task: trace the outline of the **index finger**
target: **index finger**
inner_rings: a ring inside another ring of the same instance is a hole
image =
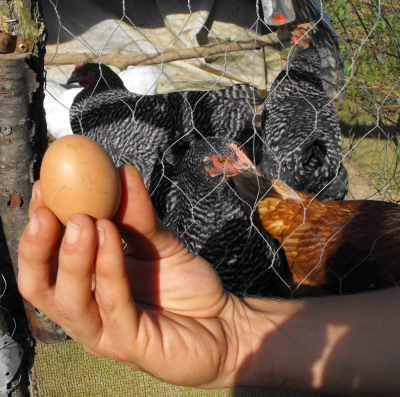
[[[56,264],[53,260],[54,252],[58,244],[60,233],[60,225],[53,213],[46,208],[40,208],[32,214],[31,219],[24,231],[19,241],[18,256],[18,286],[22,296],[40,310],[44,312],[43,309],[48,303],[51,297],[55,279]]]

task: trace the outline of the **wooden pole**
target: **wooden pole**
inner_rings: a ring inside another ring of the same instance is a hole
[[[47,145],[46,128],[42,103],[43,99],[42,83],[40,79],[42,72],[38,58],[32,54],[5,54],[0,56],[0,119],[0,212],[3,228],[15,273],[18,273],[17,264],[19,239],[28,221],[28,210],[33,182],[38,178],[40,162]],[[45,342],[55,342],[66,338],[62,330],[55,324],[39,313],[29,304],[25,301],[25,306],[32,334],[36,338]]]
[[[16,276],[18,269],[17,263],[19,238],[28,221],[28,208],[33,183],[39,176],[39,169],[42,156],[47,147],[47,131],[43,103],[43,78],[45,43],[45,29],[40,7],[40,0],[10,0],[2,2],[0,9],[0,66],[0,213],[3,231],[6,238],[9,255]],[[32,336],[40,341],[49,343],[64,340],[66,336],[59,326],[34,309],[28,302],[23,302]]]

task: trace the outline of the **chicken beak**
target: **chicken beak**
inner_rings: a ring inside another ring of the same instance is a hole
[[[75,71],[71,74],[71,75],[69,79],[67,80],[66,84],[71,84],[79,81],[77,77],[77,75]]]
[[[253,163],[248,157],[236,144],[232,143],[233,144],[229,144],[229,145],[235,153],[239,160],[231,165],[239,172],[250,172],[257,175],[261,175],[261,174]]]
[[[243,171],[250,172],[256,175],[261,176],[261,173],[260,172],[253,163],[250,163],[247,169],[243,169],[245,170]]]

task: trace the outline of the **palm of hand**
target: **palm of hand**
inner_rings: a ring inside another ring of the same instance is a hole
[[[231,306],[230,297],[223,290],[219,279],[215,272],[209,265],[205,266],[183,246],[181,251],[174,256],[153,261],[141,259],[129,256],[126,261],[133,298],[136,304],[138,323],[135,347],[136,352],[149,359],[149,365],[144,364],[146,360],[140,359],[143,364],[140,368],[155,373],[162,373],[162,377],[170,382],[186,385],[199,385],[209,384],[217,380],[222,371],[221,364],[225,365],[228,348],[226,340],[226,330],[222,321],[226,308]],[[198,367],[195,372],[192,367]],[[129,364],[129,360],[122,359]],[[152,272],[146,272],[150,268]]]

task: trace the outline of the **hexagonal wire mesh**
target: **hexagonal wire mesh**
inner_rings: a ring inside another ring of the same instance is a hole
[[[62,3],[44,0],[43,4],[48,30],[46,108],[48,128],[52,140],[67,133],[79,132],[101,142],[119,165],[126,162],[135,164],[147,178],[147,183],[160,217],[179,232],[186,243],[210,261],[221,275],[226,288],[238,294],[291,297],[348,293],[397,285],[400,279],[398,268],[399,225],[398,204],[400,198],[398,161],[399,105],[400,8],[398,2],[358,1],[294,2],[297,18],[290,26],[279,28],[265,24],[261,3],[224,1],[199,4],[155,1],[142,4],[122,0],[111,5],[98,4],[94,1]],[[260,170],[265,178],[237,178],[226,174],[200,192],[194,174],[204,172],[204,157],[195,156],[202,149],[211,157],[224,150],[219,146],[222,135],[235,142]],[[71,128],[69,111],[80,87],[65,84],[77,63],[86,60],[113,67],[128,90],[116,87],[102,68],[109,85],[103,88],[99,81],[77,110]],[[347,169],[349,185],[345,205],[340,201],[347,187],[342,164]],[[355,200],[376,200],[394,204],[371,206]],[[183,162],[194,167],[185,177]],[[6,281],[7,294],[17,294]],[[187,150],[208,141],[194,153]],[[2,260],[8,256],[1,240]],[[335,204],[318,202],[318,199],[339,201]],[[282,180],[298,191],[287,190]],[[304,29],[297,30],[296,25],[308,23]],[[324,172],[327,165],[331,172],[326,179]],[[301,195],[301,190],[311,193],[311,197]],[[332,107],[338,109],[338,122]],[[279,31],[277,38],[268,34]],[[339,124],[340,136],[334,135]],[[296,46],[290,36],[300,41]]]
[[[45,103],[49,133],[53,139],[72,132],[88,136],[103,145],[117,165],[131,163],[140,170],[160,218],[176,230],[191,249],[208,259],[220,274],[227,289],[237,294],[287,297],[347,293],[396,285],[400,279],[397,261],[400,220],[396,203],[400,200],[398,160],[399,106],[400,7],[396,1],[320,1],[294,2],[297,19],[285,27],[266,25],[260,2],[152,2],[145,4],[122,1],[106,5],[88,1],[78,6],[46,0],[43,4],[46,24],[49,30],[46,61],[47,86]],[[225,144],[236,143],[261,172],[263,179],[242,171],[238,178],[227,174],[227,158],[234,155]],[[214,155],[222,161],[226,171],[215,177],[205,173],[204,158],[211,159],[210,168],[218,168]],[[394,204],[374,207],[357,200],[387,201]],[[64,84],[68,79],[83,84],[84,89]],[[92,62],[86,74],[82,73],[84,61]],[[101,78],[84,81],[88,73]],[[83,6],[86,12],[73,12]],[[302,197],[301,190],[311,195]]]

